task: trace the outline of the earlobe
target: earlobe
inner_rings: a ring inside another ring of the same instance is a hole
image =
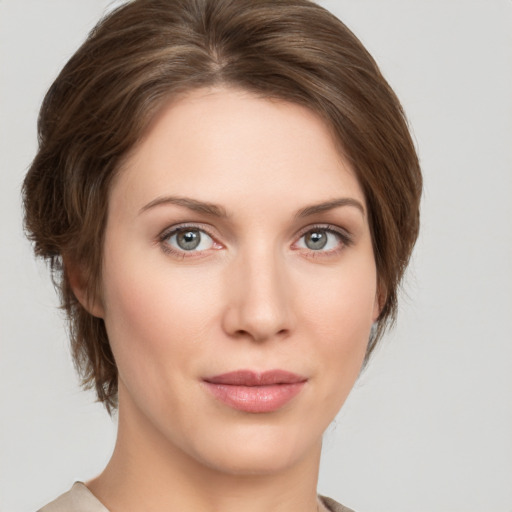
[[[372,315],[372,320],[374,324],[377,320],[380,314],[381,310],[380,299],[379,294],[376,294],[374,302],[374,307]]]
[[[104,310],[102,302],[99,297],[96,297],[96,293],[93,292],[87,287],[88,281],[85,269],[81,265],[73,263],[69,259],[64,259],[64,271],[69,282],[72,291],[79,303],[92,315],[99,318],[104,318]]]
[[[384,306],[386,299],[386,294],[383,290],[383,286],[379,284],[377,291],[375,295],[373,312],[372,315],[372,319],[374,323],[378,320]]]

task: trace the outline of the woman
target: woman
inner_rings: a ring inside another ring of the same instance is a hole
[[[109,411],[119,408],[118,440],[110,463],[96,479],[80,484],[42,510],[223,510],[335,511],[348,509],[316,493],[322,434],[341,407],[361,369],[396,310],[397,289],[417,236],[421,179],[417,158],[399,102],[365,49],[341,22],[319,6],[305,0],[134,0],[105,18],[64,68],[46,96],[40,115],[40,148],[24,182],[26,225],[37,254],[49,259],[69,318],[73,354],[86,386],[92,386]]]

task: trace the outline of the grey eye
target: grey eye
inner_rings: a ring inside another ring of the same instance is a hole
[[[196,249],[199,245],[201,241],[201,234],[199,230],[188,230],[182,231],[177,233],[176,240],[177,245],[182,249],[188,251]]]
[[[322,228],[313,228],[302,235],[297,242],[296,247],[313,251],[317,251],[327,252],[335,250],[336,248],[344,245],[344,241],[342,235],[336,232],[332,229]]]
[[[193,251],[199,251],[211,249],[214,244],[213,240],[208,234],[201,230],[196,228],[184,228],[178,230],[171,234],[167,240],[168,244],[178,250],[190,252]]]
[[[324,230],[316,230],[306,233],[304,236],[304,242],[307,248],[313,250],[319,250],[323,249],[326,245],[328,241],[328,233]]]

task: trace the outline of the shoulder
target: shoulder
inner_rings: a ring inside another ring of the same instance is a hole
[[[353,510],[346,507],[340,504],[334,500],[330,498],[322,496],[319,496],[320,500],[325,507],[331,512],[354,512]]]
[[[38,512],[109,512],[96,498],[82,482],[75,482],[71,489],[56,499],[39,510]]]
[[[38,512],[109,512],[89,490],[82,482],[75,482],[71,489],[39,510]],[[319,496],[322,503],[330,512],[355,512],[350,509],[327,497]]]

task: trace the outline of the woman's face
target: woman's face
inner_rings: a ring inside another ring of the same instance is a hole
[[[377,279],[365,199],[352,169],[338,152],[325,124],[312,111],[291,103],[258,98],[250,93],[227,88],[192,91],[163,110],[140,145],[132,152],[115,181],[111,194],[104,249],[103,295],[95,310],[104,319],[119,371],[120,427],[135,432],[141,442],[158,444],[210,468],[232,473],[262,473],[282,470],[307,457],[317,458],[323,433],[344,402],[360,370],[372,324],[378,316]]]

